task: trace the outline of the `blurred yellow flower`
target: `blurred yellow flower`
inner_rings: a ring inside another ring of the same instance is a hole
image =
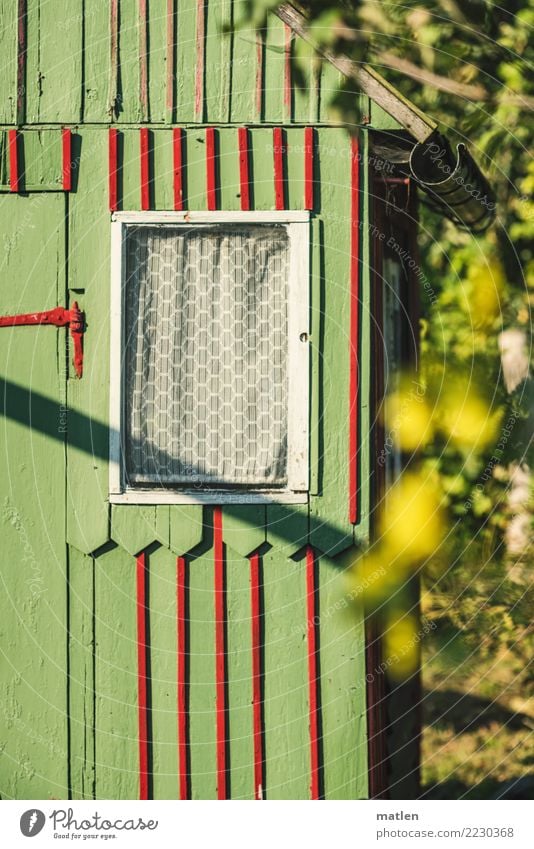
[[[445,526],[441,500],[442,494],[434,479],[424,475],[412,472],[404,474],[390,489],[385,499],[380,524],[381,540],[390,559],[396,559],[399,569],[402,569],[402,561],[407,562],[408,566],[417,565],[417,561],[428,556],[439,546],[444,534]]]
[[[386,410],[385,421],[388,432],[393,442],[405,451],[411,451],[423,447],[431,440],[433,433],[432,412],[423,395],[421,386],[414,381],[405,381],[399,390],[391,394],[386,401]]]
[[[387,665],[390,676],[399,680],[407,677],[415,671],[418,665],[419,651],[419,643],[417,629],[417,618],[410,614],[402,615],[398,613],[394,615],[390,615],[386,621],[383,645],[384,661]]]
[[[498,408],[493,414],[487,403],[471,386],[467,381],[456,381],[450,384],[440,399],[439,404],[440,413],[439,418],[442,429],[460,449],[469,451],[476,447],[480,449],[485,447],[495,439],[502,412]]]
[[[469,319],[474,327],[481,327],[492,325],[501,314],[503,297],[505,286],[505,277],[503,269],[498,261],[482,262],[473,264],[469,268],[466,285],[466,293],[469,306]]]

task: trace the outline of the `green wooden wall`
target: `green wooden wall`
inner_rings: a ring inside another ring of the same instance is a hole
[[[176,557],[186,555],[189,642],[190,792],[193,798],[217,797],[216,761],[213,507],[108,505],[110,233],[108,193],[108,124],[120,128],[120,208],[140,210],[139,124],[143,120],[151,126],[153,209],[173,209],[172,125],[185,128],[187,209],[207,209],[205,124],[217,125],[220,209],[240,209],[237,124],[250,127],[253,210],[274,209],[272,123],[286,127],[288,209],[304,208],[304,125],[316,125],[315,202],[311,224],[311,491],[308,505],[223,507],[227,595],[229,777],[231,798],[254,798],[252,711],[250,553],[260,550],[262,569],[265,798],[310,798],[310,761],[305,546],[312,545],[317,559],[321,772],[326,799],[364,798],[368,792],[363,612],[355,606],[343,613],[346,590],[338,558],[369,536],[369,390],[370,359],[368,197],[365,166],[360,177],[361,252],[359,518],[355,527],[348,520],[350,193],[350,138],[343,128],[328,124],[327,100],[338,79],[330,69],[309,69],[300,88],[287,69],[288,34],[274,16],[260,34],[243,27],[223,36],[224,22],[240,20],[241,2],[176,2],[170,51],[166,0],[151,1],[145,29],[134,0],[120,1],[117,62],[110,47],[113,28],[108,0],[28,0],[24,98],[17,100],[16,3],[0,0],[1,47],[7,72],[0,76],[0,224],[3,243],[1,312],[6,314],[47,308],[77,299],[87,315],[83,379],[74,376],[64,330],[49,327],[0,330],[4,444],[1,452],[3,545],[1,640],[3,662],[0,677],[4,709],[1,714],[0,793],[7,798],[137,798],[139,790],[136,554],[147,551],[151,782],[153,798],[178,798],[178,744],[176,680]],[[10,193],[6,131],[18,123],[26,173],[22,194]],[[56,125],[72,126],[73,191],[61,192],[61,130]],[[205,10],[202,58],[196,47],[201,6]],[[146,92],[142,93],[144,32],[148,38]],[[362,128],[359,147],[364,161],[368,137]],[[364,114],[369,115],[368,102],[355,93]]]

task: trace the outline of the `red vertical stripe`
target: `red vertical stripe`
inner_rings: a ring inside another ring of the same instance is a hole
[[[291,55],[291,50],[293,33],[290,27],[285,23],[285,42],[284,65],[284,111],[286,120],[291,120],[292,91],[292,78]]]
[[[173,147],[174,169],[173,179],[174,193],[174,210],[183,210],[183,131],[180,127],[173,130]]]
[[[113,128],[109,130],[109,207],[112,212],[118,210],[118,131]]]
[[[207,202],[208,210],[217,210],[217,195],[216,172],[216,147],[215,132],[214,128],[210,127],[206,129],[206,158]]]
[[[137,558],[137,640],[138,662],[138,700],[139,772],[140,800],[148,800],[148,716],[147,683],[147,642],[146,619],[146,555],[143,551]]]
[[[305,142],[305,173],[304,177],[305,187],[305,195],[304,202],[306,210],[313,210],[314,206],[314,164],[315,142],[315,135],[313,127],[306,127],[304,132]]]
[[[283,134],[282,128],[276,126],[273,131],[274,165],[275,205],[277,210],[285,210],[284,170],[284,156],[285,152]]]
[[[10,129],[8,133],[9,159],[10,167],[10,188],[11,192],[18,192],[20,183],[18,147],[19,145],[19,136],[18,131],[14,129]]]
[[[351,144],[351,228],[350,281],[350,349],[349,353],[350,361],[349,394],[349,520],[352,524],[358,521],[358,434],[359,380],[358,376],[359,358],[359,148],[357,139],[353,138]]]
[[[197,0],[196,9],[196,59],[195,82],[195,116],[198,121],[202,121],[204,112],[204,88],[205,66],[205,0]]]
[[[141,189],[141,210],[150,210],[150,176],[149,153],[149,132],[148,128],[140,128],[140,167]]]
[[[261,686],[262,680],[261,657],[260,582],[260,558],[258,553],[254,553],[250,557],[251,591],[252,671],[253,736],[254,770],[254,798],[262,801],[264,784],[263,771],[264,756],[263,743],[262,714],[262,701]]]
[[[71,130],[67,128],[62,128],[62,160],[63,182],[63,191],[70,191],[72,186],[72,139]]]
[[[239,127],[238,132],[239,156],[240,184],[241,209],[245,211],[250,211],[250,186],[249,163],[249,130],[245,127]]]
[[[179,777],[179,799],[185,800],[189,798],[188,773],[187,768],[188,728],[186,685],[186,591],[185,587],[186,579],[186,561],[184,557],[177,557],[177,701],[178,723],[178,755]]]
[[[215,507],[213,513],[214,552],[215,624],[216,684],[217,782],[217,791],[218,799],[223,800],[227,798],[227,771],[226,754],[227,750],[226,721],[226,663],[225,578],[224,549],[222,531],[222,507]]]
[[[306,552],[306,584],[307,606],[307,632],[308,654],[309,694],[310,763],[311,767],[310,793],[313,800],[319,799],[319,728],[318,695],[317,637],[316,632],[317,624],[315,566],[315,555],[313,549],[308,545]]]

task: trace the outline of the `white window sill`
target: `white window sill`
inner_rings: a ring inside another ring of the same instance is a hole
[[[154,490],[128,489],[122,493],[109,493],[109,502],[113,504],[143,504],[147,505],[190,504],[216,505],[233,504],[303,504],[308,502],[308,492],[267,490],[260,492],[230,492],[226,490],[216,490],[201,492],[182,490]]]

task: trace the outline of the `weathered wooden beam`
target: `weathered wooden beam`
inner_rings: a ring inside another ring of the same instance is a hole
[[[284,4],[275,9],[275,14],[297,35],[313,47],[317,54],[332,65],[347,78],[355,81],[361,90],[408,131],[419,142],[425,142],[437,128],[437,124],[409,101],[394,87],[369,66],[355,61],[343,54],[337,55],[327,48],[320,45],[309,31],[307,17],[291,4]]]

